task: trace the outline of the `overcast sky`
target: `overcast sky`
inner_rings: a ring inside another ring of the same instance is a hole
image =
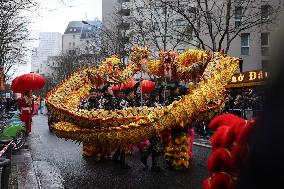
[[[70,21],[92,20],[96,18],[102,20],[102,0],[36,0],[39,4],[38,11],[28,16],[32,19],[32,24],[30,25],[31,35],[32,38],[38,38],[38,32],[57,32],[64,33],[65,29]],[[19,67],[16,72],[15,77],[24,73],[30,72],[31,68],[30,59],[28,56],[28,64]],[[33,46],[37,46],[37,42],[35,42],[30,45]]]
[[[39,14],[31,26],[34,31],[47,32],[59,32],[63,33],[69,21],[92,20],[95,18],[101,19],[102,15],[102,0],[37,0],[40,4]]]

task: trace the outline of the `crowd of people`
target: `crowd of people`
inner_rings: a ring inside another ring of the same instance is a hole
[[[91,88],[89,92],[89,96],[81,101],[80,108],[90,110],[94,109],[117,110],[125,109],[131,107],[138,107],[142,106],[153,107],[159,107],[171,104],[174,101],[179,99],[183,95],[187,94],[187,88],[177,85],[174,87],[169,86],[165,88],[163,87],[155,89],[150,92],[141,93],[140,83],[139,82],[132,87],[120,90],[112,90],[112,85],[106,85],[101,88]],[[161,169],[158,165],[158,157],[162,154],[163,150],[162,143],[162,139],[161,135],[152,137],[138,145],[141,155],[141,161],[147,170],[148,166],[147,160],[150,154],[152,158],[152,162],[151,171],[158,171]],[[125,161],[125,156],[128,149],[124,148],[122,149],[117,149],[114,153],[112,157],[114,161],[120,163],[122,168],[130,168]]]
[[[257,117],[263,108],[264,102],[264,91],[262,87],[257,88],[243,87],[244,88],[228,89],[227,89],[225,98],[224,103],[224,107],[220,110],[220,114],[225,113],[231,113],[239,116],[245,119],[249,119],[252,118]],[[202,122],[195,130],[199,137],[204,138],[209,140],[212,134],[213,134],[208,127],[208,122],[209,124],[210,120],[205,120],[207,121]]]
[[[186,94],[187,90],[184,86],[180,86],[170,87],[172,86],[167,87],[165,92],[163,88],[156,89],[150,92],[146,93],[142,93],[142,101],[141,99],[141,95],[139,83],[134,86],[134,87],[121,90],[112,90],[112,88],[109,84],[101,88],[93,88],[89,91],[90,95],[85,99],[81,101],[80,108],[83,109],[89,109],[87,110],[96,109],[117,110],[121,109],[125,109],[129,107],[138,107],[142,106],[153,107],[157,107],[171,104],[173,101],[178,100],[181,96]]]
[[[261,110],[263,109],[264,95],[264,90],[258,90],[254,88],[242,88],[237,90],[229,89],[227,93],[225,100],[225,106],[223,111],[233,113],[238,115],[244,118],[247,118],[256,117]]]

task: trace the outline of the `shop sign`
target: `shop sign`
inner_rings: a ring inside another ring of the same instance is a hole
[[[249,71],[236,74],[233,76],[229,84],[244,83],[253,82],[257,82],[266,80],[268,77],[268,72],[266,72],[262,70],[256,70],[254,71]]]

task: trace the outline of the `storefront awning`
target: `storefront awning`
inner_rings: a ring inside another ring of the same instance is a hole
[[[262,70],[256,70],[252,71],[242,72],[234,75],[231,80],[226,87],[227,88],[234,88],[247,87],[260,86],[265,84],[268,77],[268,72],[266,72]]]

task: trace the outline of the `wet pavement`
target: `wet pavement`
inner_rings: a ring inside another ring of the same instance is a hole
[[[22,167],[18,166],[18,172],[23,170],[22,177],[22,181],[18,178],[18,182],[19,188],[25,188],[25,181],[32,183],[33,188],[66,188],[71,189],[112,188],[169,188],[174,189],[183,188],[202,189],[202,180],[208,175],[206,167],[207,159],[210,153],[210,148],[194,145],[193,153],[193,157],[190,168],[182,171],[170,170],[163,161],[161,156],[160,164],[162,168],[161,172],[157,173],[149,171],[143,171],[143,166],[139,159],[139,153],[135,153],[131,156],[127,156],[127,162],[132,168],[128,170],[119,169],[121,168],[112,161],[97,162],[92,158],[84,159],[81,155],[82,146],[66,140],[57,138],[54,134],[49,131],[47,124],[47,117],[43,115],[38,115],[33,118],[32,134],[29,136],[28,143],[31,156],[26,158]]]

